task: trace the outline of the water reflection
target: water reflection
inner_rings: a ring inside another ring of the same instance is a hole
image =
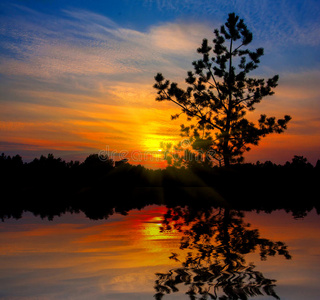
[[[228,300],[245,299],[264,294],[280,300],[274,289],[276,280],[267,278],[261,272],[257,270],[254,264],[246,262],[245,255],[257,251],[260,256],[261,260],[266,260],[268,256],[280,255],[287,259],[292,259],[286,244],[280,241],[275,242],[261,237],[258,230],[250,228],[250,224],[245,222],[243,213],[225,208],[214,208],[196,209],[192,207],[176,207],[169,209],[164,218],[162,232],[169,232],[174,229],[182,233],[180,245],[180,250],[188,250],[187,254],[181,253],[172,253],[170,259],[180,262],[181,266],[170,270],[166,273],[156,273],[157,278],[155,282],[155,298],[159,300],[169,293],[179,291],[180,286],[188,287],[185,292],[191,300],[198,299],[215,299]]]
[[[107,220],[90,220],[82,214],[67,214],[52,221],[44,220],[35,217],[31,214],[24,214],[20,220],[8,220],[0,223],[0,299],[28,299],[51,300],[63,299],[98,300],[152,299],[154,274],[162,264],[167,264],[167,253],[176,248],[179,241],[177,234],[164,235],[167,239],[159,232],[159,225],[162,220],[161,216],[166,212],[165,207],[147,207],[144,211],[133,210],[126,216],[115,214]]]
[[[59,299],[98,300],[102,299],[119,300],[135,299],[140,300],[159,298],[180,300],[191,299],[247,299],[260,294],[257,299],[277,298],[295,300],[305,299],[316,300],[319,294],[320,260],[320,220],[315,209],[304,218],[297,220],[283,210],[258,214],[254,211],[245,211],[245,218],[242,212],[234,209],[197,206],[175,207],[172,203],[172,207],[158,206],[148,206],[141,210],[132,210],[125,216],[114,213],[106,219],[92,221],[83,214],[66,214],[49,221],[25,212],[20,220],[8,219],[0,223],[0,298],[4,300],[15,299],[28,299],[55,300]],[[96,210],[103,214],[102,208],[97,206]],[[295,260],[286,260],[292,255]]]

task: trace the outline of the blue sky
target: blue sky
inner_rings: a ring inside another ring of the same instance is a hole
[[[170,114],[178,112],[173,105],[154,102],[153,77],[159,71],[170,79],[183,83],[187,71],[192,69],[191,62],[198,59],[196,49],[205,37],[212,41],[213,30],[225,22],[228,13],[235,12],[243,19],[254,35],[253,48],[263,47],[266,53],[254,75],[267,78],[279,73],[280,81],[275,95],[258,106],[253,118],[264,112],[280,117],[289,113],[293,118],[288,130],[284,135],[269,137],[247,155],[247,161],[271,160],[281,163],[291,159],[295,154],[307,156],[314,164],[319,155],[320,149],[319,117],[320,41],[320,3],[316,1],[273,1],[269,0],[261,1],[148,0],[88,1],[5,1],[0,2],[0,145],[1,151],[10,154],[20,153],[26,159],[50,152],[68,159],[81,156],[104,149],[108,145],[111,149],[142,150],[156,150],[160,141],[177,140],[180,121],[170,122]]]

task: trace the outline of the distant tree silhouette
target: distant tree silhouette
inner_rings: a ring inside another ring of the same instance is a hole
[[[78,168],[80,164],[80,162],[78,161],[74,161],[72,160],[66,163],[67,167],[71,169],[72,168]]]
[[[168,210],[163,223],[163,231],[175,228],[183,233],[179,249],[189,249],[188,254],[181,260],[177,253],[172,253],[171,259],[182,262],[182,266],[171,270],[167,273],[156,273],[157,278],[155,286],[156,291],[155,298],[159,300],[166,294],[179,291],[178,286],[184,284],[188,289],[186,293],[190,300],[201,299],[216,299],[227,300],[248,299],[255,296],[265,294],[280,299],[274,290],[276,280],[265,278],[262,273],[256,270],[253,264],[246,264],[244,255],[255,251],[259,251],[261,259],[265,260],[269,256],[282,255],[287,259],[292,259],[285,244],[281,242],[276,242],[260,237],[258,230],[250,228],[250,224],[244,222],[242,213],[224,208],[217,209],[211,208],[206,209],[191,207],[176,207]]]
[[[304,156],[293,155],[295,156],[292,159],[291,163],[289,162],[288,162],[284,165],[287,167],[299,169],[312,169],[313,167]]]
[[[105,169],[109,169],[109,170],[113,168],[114,161],[107,156],[100,156],[97,154],[90,154],[81,165],[83,167],[97,171],[98,170]]]
[[[283,119],[277,119],[262,114],[256,125],[245,118],[247,112],[254,110],[256,105],[266,96],[274,94],[273,90],[277,85],[279,76],[277,75],[267,80],[248,77],[249,73],[257,68],[261,57],[264,53],[263,47],[252,51],[244,47],[252,42],[252,34],[248,29],[243,20],[231,12],[224,26],[214,31],[213,47],[209,46],[207,39],[203,39],[201,47],[197,49],[198,53],[202,54],[204,58],[193,62],[194,72],[189,71],[185,82],[190,86],[185,90],[179,87],[177,83],[166,80],[162,74],[158,73],[155,77],[156,82],[154,86],[158,91],[157,101],[170,101],[181,108],[181,113],[171,116],[174,120],[184,113],[189,121],[194,120],[198,121],[189,126],[181,125],[181,134],[190,140],[193,150],[208,154],[213,159],[223,160],[225,167],[231,163],[243,161],[243,153],[250,150],[249,145],[257,145],[261,138],[271,133],[282,133],[286,128],[291,116],[285,115]]]
[[[128,159],[124,158],[126,159],[122,159],[120,160],[115,162],[115,167],[119,167],[120,166],[128,163]]]
[[[10,155],[8,156],[3,153],[2,153],[0,157],[0,167],[3,168],[18,168],[23,166],[23,163],[22,158],[20,155],[16,155],[12,157]]]
[[[66,166],[66,162],[64,161],[59,157],[60,158],[55,158],[53,154],[51,153],[50,152],[47,156],[41,155],[39,159],[37,158],[36,158],[28,165],[32,168],[40,168],[48,171],[52,169],[64,169]]]

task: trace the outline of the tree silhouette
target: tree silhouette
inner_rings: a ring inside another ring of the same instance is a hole
[[[157,279],[155,283],[155,298],[158,300],[163,298],[165,294],[179,291],[178,286],[182,283],[189,288],[186,293],[190,299],[217,299],[226,300],[247,299],[254,296],[266,294],[280,300],[274,289],[276,281],[265,277],[262,273],[256,270],[253,264],[246,264],[244,255],[258,250],[262,260],[266,260],[268,256],[282,255],[287,259],[291,258],[286,245],[281,242],[276,242],[260,237],[258,230],[250,229],[250,225],[244,222],[242,213],[224,208],[217,209],[211,208],[204,209],[175,207],[168,210],[164,220],[162,230],[170,230],[174,228],[184,233],[181,239],[180,249],[186,249],[190,251],[181,261],[178,254],[174,253],[170,258],[182,262],[182,267],[171,270],[167,273],[156,273]]]
[[[264,97],[274,94],[273,90],[277,85],[279,76],[277,75],[267,80],[248,77],[249,73],[257,68],[261,57],[264,53],[263,47],[253,51],[243,48],[252,42],[252,34],[242,20],[232,12],[224,25],[214,31],[213,47],[209,46],[207,39],[203,39],[202,46],[196,50],[203,55],[202,59],[193,62],[194,72],[189,71],[185,82],[190,86],[185,90],[180,88],[178,84],[165,79],[160,72],[155,77],[156,82],[154,86],[158,91],[157,101],[171,101],[181,108],[181,114],[172,115],[172,119],[176,119],[182,114],[186,115],[188,121],[194,120],[198,121],[189,126],[181,125],[181,134],[190,140],[193,150],[209,153],[212,159],[222,159],[226,166],[234,162],[239,162],[243,160],[243,153],[250,150],[249,144],[257,145],[260,139],[270,133],[282,133],[286,128],[291,116],[285,115],[283,119],[261,115],[257,125],[245,118],[247,112],[255,109],[255,104],[259,103]]]
[[[100,168],[100,169],[107,168],[112,169],[113,167],[114,161],[106,155],[91,154],[85,159],[86,160],[82,163],[82,167],[95,169]]]
[[[311,169],[314,167],[308,162],[307,158],[306,158],[302,156],[294,155],[294,156],[291,163],[287,162],[285,165],[286,167],[300,169],[300,170],[307,169]]]

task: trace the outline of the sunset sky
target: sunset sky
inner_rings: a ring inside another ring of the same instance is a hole
[[[89,154],[108,149],[114,151],[157,151],[161,141],[178,141],[181,120],[171,121],[170,115],[180,112],[173,104],[155,102],[156,92],[152,87],[157,72],[162,72],[166,78],[183,84],[188,70],[192,70],[191,62],[200,58],[196,51],[203,38],[213,39],[213,30],[225,22],[229,13],[234,12],[242,18],[253,33],[253,49],[263,47],[266,51],[254,76],[268,78],[279,73],[280,80],[274,96],[264,99],[249,118],[256,121],[261,113],[280,118],[287,113],[293,117],[285,134],[269,136],[245,156],[248,162],[271,160],[276,163],[284,163],[296,155],[304,155],[313,165],[320,157],[320,2],[316,0],[303,1],[299,0],[251,0],[241,1],[209,0],[117,0],[97,1],[75,0],[1,0],[0,8],[0,151],[8,155],[20,154],[25,161],[50,153],[67,160],[84,158]]]

